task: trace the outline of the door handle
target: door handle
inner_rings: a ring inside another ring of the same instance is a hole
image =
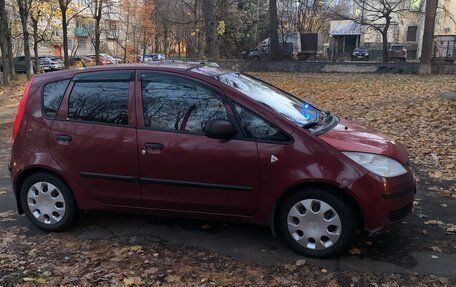
[[[56,139],[59,143],[60,142],[70,143],[72,139],[72,137],[68,135],[56,135]]]
[[[153,152],[161,152],[163,150],[164,146],[163,144],[159,143],[145,143],[144,147],[146,151]]]

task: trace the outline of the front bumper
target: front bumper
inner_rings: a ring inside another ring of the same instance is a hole
[[[416,192],[416,183],[413,173],[408,166],[408,173],[403,175],[391,178],[384,178],[368,173],[353,184],[350,189],[354,192],[360,206],[365,229],[371,232],[376,232],[387,228],[403,220],[406,216],[410,214],[412,210],[414,197]]]

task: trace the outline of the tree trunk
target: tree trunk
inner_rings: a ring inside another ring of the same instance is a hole
[[[0,48],[2,64],[2,77],[0,81],[1,85],[7,85],[10,81],[12,72],[9,60],[8,47],[7,43],[11,41],[11,37],[8,38],[7,30],[9,29],[8,24],[7,13],[5,7],[5,0],[0,0]]]
[[[24,54],[25,58],[26,66],[27,79],[30,80],[33,74],[33,70],[30,51],[29,38],[28,26],[29,8],[29,4],[30,4],[29,0],[17,0],[22,28],[24,49]]]
[[[385,63],[389,61],[388,48],[388,32],[390,25],[391,21],[391,17],[389,15],[385,15],[385,26],[383,27],[382,34],[382,39],[383,57],[383,62],[385,62]]]
[[[33,46],[35,62],[35,70],[38,74],[40,71],[40,66],[38,56],[39,58],[38,51],[39,38],[38,33],[38,19],[31,16],[30,19],[31,17],[33,32]]]
[[[143,34],[143,50],[142,55],[143,59],[145,59],[147,47],[147,43],[146,39],[147,35],[147,31],[148,30],[144,29]]]
[[[278,28],[277,6],[277,0],[269,0],[269,25],[270,29],[269,31],[270,39],[271,59],[274,60],[280,60],[280,49],[279,45]]]
[[[59,0],[59,4],[61,12],[62,18],[62,25],[63,43],[64,63],[65,68],[69,68],[69,64],[68,45],[68,28],[67,17],[66,12],[67,14],[68,5],[70,0]]]
[[[382,33],[382,61],[386,63],[387,62],[389,61],[388,48],[388,41],[387,34]]]
[[[426,9],[424,30],[421,53],[420,64],[418,70],[418,74],[423,75],[427,75],[431,74],[432,62],[432,56],[433,44],[435,21],[436,13],[438,2],[438,0],[426,0]]]
[[[96,0],[95,3],[95,46],[95,59],[96,65],[100,65],[100,41],[101,31],[100,24],[102,16],[103,2],[102,0]]]
[[[126,24],[125,40],[124,51],[123,62],[126,63],[127,63],[128,44],[128,38],[130,19],[130,4],[128,4],[127,12],[127,16],[125,26]],[[136,54],[134,57],[134,62],[136,62]]]
[[[8,58],[9,62],[10,74],[10,78],[14,80],[16,77],[14,65],[13,47],[12,44],[11,27],[7,22],[5,25],[6,30],[7,48]]]
[[[216,46],[217,42],[217,32],[216,9],[216,0],[203,0],[203,11],[205,23],[206,42],[205,45],[205,56],[210,59],[214,61],[218,61],[217,48]]]

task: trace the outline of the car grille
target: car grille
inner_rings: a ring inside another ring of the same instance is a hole
[[[412,204],[410,204],[406,206],[396,210],[389,213],[389,220],[392,222],[398,221],[406,217],[412,210]]]

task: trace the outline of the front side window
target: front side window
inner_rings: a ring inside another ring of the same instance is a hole
[[[237,103],[233,103],[235,113],[239,123],[247,137],[257,140],[264,141],[268,141],[289,142],[290,138],[280,130],[276,127],[270,124],[266,121],[254,113],[244,108]]]
[[[205,125],[208,120],[215,119],[227,119],[227,114],[222,96],[215,91],[197,82],[181,77],[172,75],[156,73],[144,73],[141,77],[141,89],[143,104],[143,113],[145,126],[153,129],[175,131],[179,131],[203,134]]]
[[[51,119],[55,118],[59,108],[66,89],[70,80],[62,80],[60,81],[52,82],[45,85],[43,89],[42,100],[42,111],[44,116]]]
[[[80,121],[85,121],[121,125],[128,125],[128,109],[129,81],[98,81],[83,81],[75,82],[69,98],[68,109],[70,119]]]

